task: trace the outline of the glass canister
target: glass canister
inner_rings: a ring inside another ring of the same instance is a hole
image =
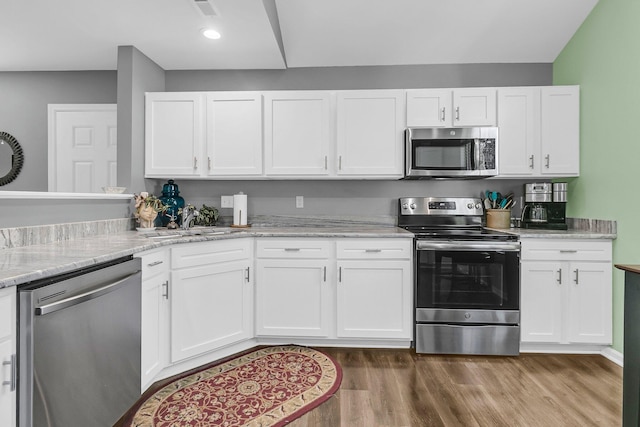
[[[168,182],[163,185],[162,196],[159,197],[160,201],[168,207],[167,211],[161,217],[161,222],[163,227],[167,226],[173,217],[174,221],[179,225],[181,225],[181,217],[177,212],[184,207],[185,203],[184,199],[179,194],[179,189],[177,184],[175,184],[174,180],[168,180]]]

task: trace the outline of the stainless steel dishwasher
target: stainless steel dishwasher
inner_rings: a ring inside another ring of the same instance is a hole
[[[128,257],[19,286],[19,359],[18,426],[23,427],[50,427],[89,426],[103,427],[112,426],[140,396],[141,312],[141,284],[140,259]]]

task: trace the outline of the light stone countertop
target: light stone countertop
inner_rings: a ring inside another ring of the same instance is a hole
[[[617,235],[615,233],[597,232],[581,230],[554,230],[536,229],[514,228],[508,229],[494,229],[496,230],[510,233],[518,235],[521,238],[532,238],[577,239],[616,239]]]
[[[133,231],[79,238],[51,243],[4,249],[0,250],[0,288],[14,286],[72,271],[159,247],[176,244],[205,241],[212,241],[245,237],[286,237],[347,238],[412,238],[414,234],[397,227],[375,226],[351,226],[340,227],[260,227],[231,229],[227,227],[217,228],[225,234],[180,236],[161,238],[150,238],[137,231]]]

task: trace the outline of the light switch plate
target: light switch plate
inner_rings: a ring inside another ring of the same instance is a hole
[[[221,196],[221,208],[233,208],[233,196],[223,196],[225,195]]]
[[[296,208],[303,208],[304,206],[304,197],[302,196],[296,196]]]

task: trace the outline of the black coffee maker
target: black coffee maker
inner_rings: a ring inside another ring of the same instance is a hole
[[[558,183],[544,182],[542,183],[533,183],[525,184],[525,201],[522,212],[521,223],[523,228],[538,229],[544,229],[567,230],[566,217],[567,187],[567,183],[562,182]]]

